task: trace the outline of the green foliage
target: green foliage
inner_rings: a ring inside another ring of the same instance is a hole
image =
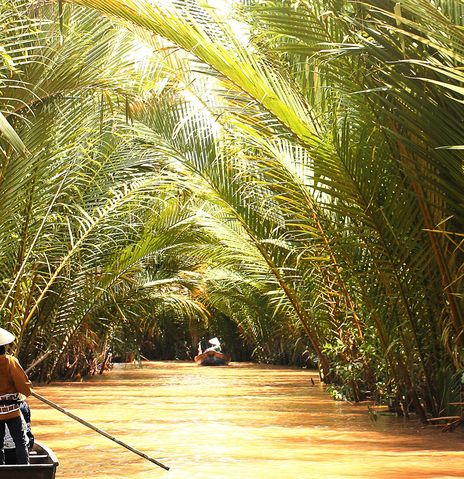
[[[1,196],[0,233],[2,280],[0,291],[2,321],[20,337],[18,353],[26,363],[49,348],[54,352],[39,366],[41,378],[66,370],[70,354],[86,354],[85,347],[103,356],[111,344],[122,354],[141,345],[155,357],[189,358],[202,334],[222,335],[235,352],[243,344],[259,361],[299,363],[315,356],[325,380],[332,383],[337,396],[358,400],[369,394],[377,399],[400,398],[405,412],[439,414],[459,391],[457,379],[463,367],[463,238],[462,81],[462,6],[456,1],[409,0],[354,3],[342,0],[244,2],[235,9],[235,29],[218,12],[190,0],[169,5],[113,0],[78,0],[81,7],[66,5],[58,33],[54,7],[32,9],[18,1],[15,11],[1,6],[0,93]],[[119,26],[89,8],[118,19]],[[133,51],[146,52],[142,62]]]

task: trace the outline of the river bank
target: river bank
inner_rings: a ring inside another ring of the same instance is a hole
[[[333,401],[319,383],[317,373],[304,370],[234,362],[228,367],[198,367],[192,363],[172,362],[143,363],[142,369],[129,365],[120,365],[108,373],[80,383],[57,382],[37,389],[39,393],[170,467],[168,473],[34,399],[30,401],[32,412],[33,429],[37,439],[52,447],[60,461],[57,479],[140,479],[144,478],[203,479],[209,474],[227,479],[361,478],[392,479],[464,477],[464,436],[461,431],[446,433],[423,428],[416,422],[381,416],[374,422],[364,407]]]

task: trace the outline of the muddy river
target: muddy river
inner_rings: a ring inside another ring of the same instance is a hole
[[[37,440],[45,443],[55,451],[60,462],[56,479],[146,479],[204,479],[208,476],[227,479],[302,479],[334,478],[406,479],[464,477],[464,432],[443,433],[439,428],[424,428],[416,422],[383,415],[375,419],[368,413],[366,405],[353,405],[333,401],[319,383],[317,373],[306,370],[257,365],[246,363],[233,363],[226,367],[199,367],[192,363],[174,362],[143,363],[142,369],[131,365],[120,365],[109,372],[82,382],[52,384],[36,388],[37,392],[128,444],[171,468],[165,471],[35,399],[30,399],[33,429]]]

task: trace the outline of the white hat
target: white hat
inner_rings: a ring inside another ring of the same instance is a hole
[[[14,335],[8,331],[2,328],[0,328],[0,346],[2,346],[8,344],[12,342],[16,339]]]
[[[209,343],[215,346],[219,346],[220,344],[219,338],[215,337],[211,339],[210,338]]]

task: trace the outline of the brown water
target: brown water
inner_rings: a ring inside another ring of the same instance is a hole
[[[30,400],[35,437],[50,446],[60,459],[57,479],[143,479],[204,479],[210,474],[219,479],[306,479],[365,478],[376,479],[464,477],[464,436],[462,432],[443,433],[436,429],[423,429],[416,422],[381,416],[376,422],[371,419],[365,406],[355,406],[333,401],[320,386],[315,373],[303,370],[233,363],[227,367],[201,367],[188,363],[144,363],[142,370],[123,365],[106,374],[81,383],[57,383],[35,389],[39,393],[170,467],[171,471],[165,471],[34,399]],[[310,377],[316,381],[316,385],[311,384]]]

